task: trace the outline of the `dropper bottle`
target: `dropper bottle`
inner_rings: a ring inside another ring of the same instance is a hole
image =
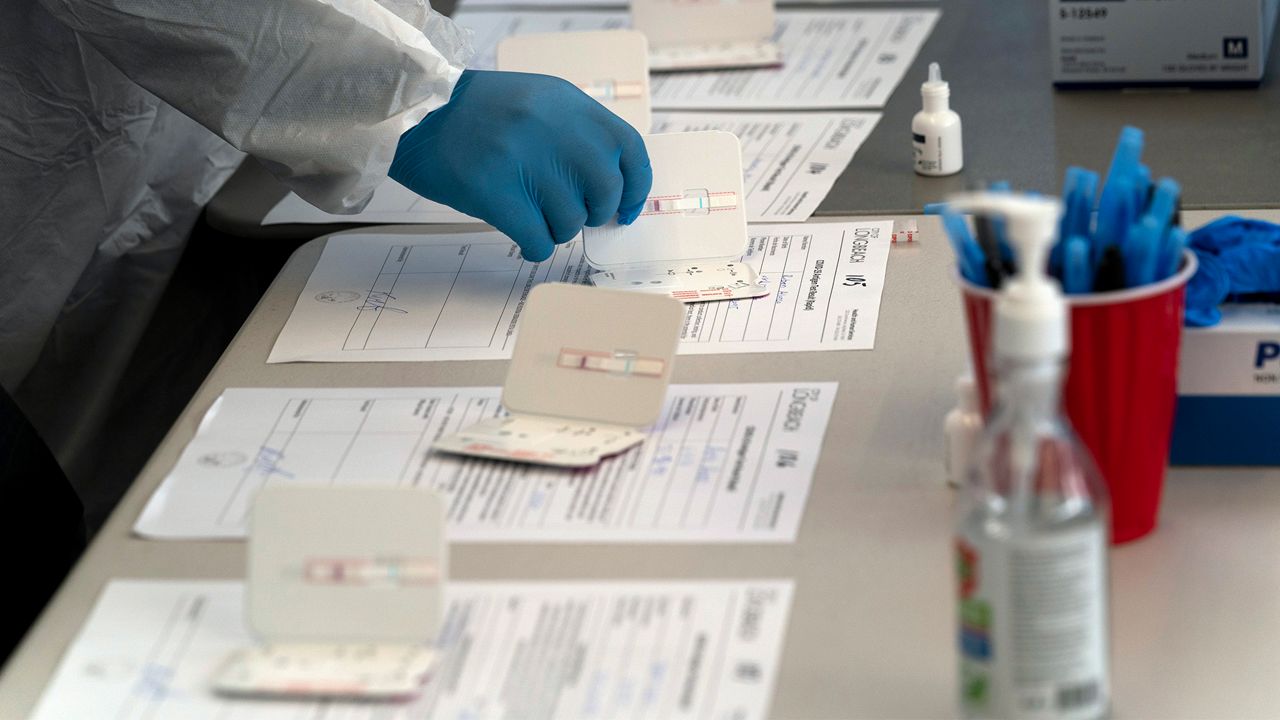
[[[960,116],[949,108],[949,84],[942,80],[940,66],[937,62],[929,64],[929,80],[921,85],[921,92],[923,108],[913,118],[911,126],[914,152],[914,167],[918,174],[930,176],[944,176],[959,172],[963,167],[963,156],[961,122]]]
[[[1061,208],[1057,199],[976,192],[949,198],[953,211],[1003,216],[1019,262],[1018,272],[1004,284],[995,304],[994,346],[996,405],[980,440],[959,501],[955,535],[958,558],[961,709],[965,718],[1034,718],[1038,720],[1098,720],[1109,715],[1108,561],[1109,529],[1107,494],[1087,450],[1078,442],[1060,408],[1064,365],[1069,353],[1069,314],[1059,287],[1044,271]]]

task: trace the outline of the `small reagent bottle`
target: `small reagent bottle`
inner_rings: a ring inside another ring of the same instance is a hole
[[[1064,365],[1069,354],[1069,314],[1061,290],[1045,273],[1048,249],[1055,233],[1061,205],[1054,199],[986,193],[952,197],[950,205],[955,211],[1003,215],[1011,242],[1016,246],[1019,266],[995,300],[994,345],[996,403],[976,451],[957,505],[955,548],[957,562],[960,708],[965,719],[1098,720],[1110,716],[1108,593],[1109,512],[1106,490],[1086,448],[1077,440],[1061,408]]]
[[[944,434],[946,446],[945,469],[947,484],[952,487],[959,487],[966,472],[972,463],[972,457],[983,428],[983,419],[980,408],[975,380],[971,372],[966,372],[956,379],[955,389],[957,404],[946,416],[944,422]]]
[[[958,173],[963,167],[963,156],[961,122],[960,116],[949,108],[949,84],[942,80],[939,63],[931,63],[929,67],[929,80],[921,85],[923,109],[914,116],[911,125],[914,153],[914,169],[919,174],[929,176],[943,176]]]

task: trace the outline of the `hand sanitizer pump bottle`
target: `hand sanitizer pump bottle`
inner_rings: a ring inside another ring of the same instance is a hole
[[[961,710],[965,718],[1001,718],[1095,720],[1109,716],[1108,560],[1109,526],[1107,494],[1087,450],[1078,442],[1060,408],[1064,363],[1069,354],[1069,314],[1058,284],[1045,274],[1046,257],[1061,211],[1057,200],[975,192],[951,198],[954,211],[1003,215],[1018,257],[1019,270],[1004,286],[996,302],[994,347],[996,404],[966,476],[959,505],[955,537],[958,577]]]

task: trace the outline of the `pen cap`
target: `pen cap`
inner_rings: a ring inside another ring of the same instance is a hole
[[[980,192],[955,195],[948,199],[951,208],[960,212],[999,215],[1005,219],[1009,241],[1014,245],[1018,263],[1018,270],[1003,286],[995,304],[994,354],[997,359],[1037,360],[1065,357],[1069,350],[1069,318],[1066,303],[1057,282],[1046,271],[1048,254],[1061,212],[1061,203],[1056,199],[999,193]]]

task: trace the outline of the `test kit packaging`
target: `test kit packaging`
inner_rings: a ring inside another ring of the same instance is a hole
[[[1280,0],[1050,0],[1049,16],[1053,81],[1058,86],[1106,84],[1256,84],[1262,79],[1280,11]]]
[[[546,283],[533,288],[528,297],[502,395],[502,404],[510,415],[480,421],[434,442],[434,450],[467,456],[561,467],[589,467],[644,441],[642,427],[656,422],[663,405],[685,312],[680,302],[658,295],[599,289],[581,285]]]
[[[773,40],[776,23],[775,0],[630,0],[632,26],[647,36],[650,47],[650,67],[654,72],[673,71],[717,70],[779,66],[782,62],[781,50]]]
[[[764,296],[770,292],[750,266],[741,262],[748,243],[740,143],[737,137],[721,130],[648,135],[645,142],[654,170],[652,191],[636,221],[626,227],[615,222],[583,231],[583,251],[588,262],[599,271],[588,277],[596,287],[661,294],[686,303],[745,299]]]
[[[429,679],[437,658],[430,643],[439,632],[444,606],[444,585],[448,570],[444,504],[434,492],[408,487],[283,485],[266,487],[256,494],[250,524],[245,619],[261,643],[233,652],[215,674],[214,691],[230,697],[271,698],[326,698],[371,701],[402,701],[414,697]]]
[[[1280,304],[1223,305],[1221,322],[1214,327],[1185,329],[1182,342],[1178,397],[1171,448],[1171,462],[1176,465],[1280,465]]]
[[[647,133],[651,123],[649,74],[649,48],[645,35],[635,30],[604,30],[599,31],[536,33],[509,36],[500,42],[496,51],[497,68],[501,70],[551,75],[567,80],[633,126],[639,133]]]

